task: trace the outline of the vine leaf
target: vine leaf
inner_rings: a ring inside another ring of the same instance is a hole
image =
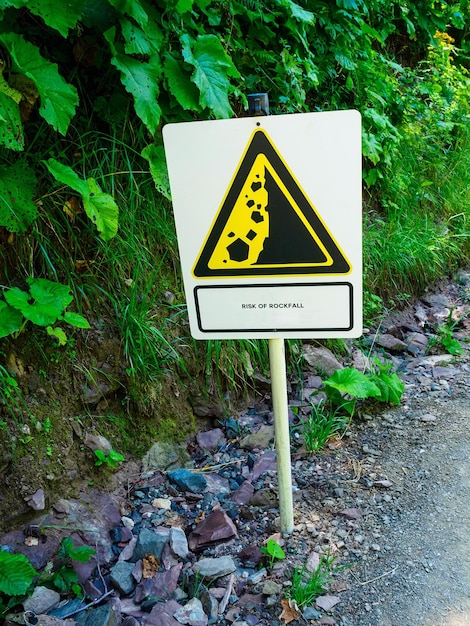
[[[219,39],[214,35],[202,35],[195,41],[186,34],[181,37],[184,60],[195,68],[191,78],[200,91],[199,102],[202,107],[208,107],[218,118],[227,118],[234,114],[227,98],[230,87],[229,76],[239,78],[240,74],[225,51]]]
[[[52,127],[63,135],[65,135],[79,101],[76,88],[67,83],[59,73],[56,64],[50,62],[41,56],[37,47],[23,39],[20,35],[13,33],[2,33],[0,37],[0,41],[5,45],[11,57],[13,64],[13,69],[25,75],[35,83],[41,99],[40,114]]]
[[[53,159],[49,159],[45,164],[56,180],[70,187],[80,194],[86,214],[95,225],[103,240],[107,241],[116,235],[118,228],[118,221],[119,209],[112,196],[103,192],[93,178],[85,180],[81,179],[71,168]]]
[[[36,178],[32,169],[24,163],[19,162],[4,169],[0,169],[0,225],[6,228],[9,232],[20,233],[25,232],[30,224],[36,219],[38,214],[36,206],[33,199],[36,183]]]

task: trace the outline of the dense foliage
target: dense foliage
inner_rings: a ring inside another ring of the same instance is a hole
[[[113,309],[131,371],[153,376],[178,356],[173,334],[167,332],[165,319],[181,317],[177,305],[156,313],[151,304],[167,288],[177,291],[177,278],[171,274],[176,255],[161,134],[165,122],[243,116],[248,92],[269,91],[272,113],[358,108],[363,116],[364,183],[367,194],[365,224],[366,312],[369,317],[381,309],[384,298],[404,298],[462,261],[468,253],[468,161],[463,158],[470,143],[468,127],[470,85],[467,72],[470,13],[468,3],[427,0],[168,0],[71,0],[65,4],[49,0],[1,0],[0,40],[2,55],[0,71],[0,271],[5,292],[0,298],[1,315],[18,318],[4,335],[22,330],[22,319],[12,307],[9,288],[22,288],[32,276],[69,284],[79,308],[90,308],[97,298],[106,299]]]

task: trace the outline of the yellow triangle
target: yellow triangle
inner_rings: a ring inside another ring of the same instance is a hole
[[[343,275],[351,272],[351,266],[311,202],[303,191],[265,131],[259,128],[253,134],[200,252],[193,269],[194,277],[304,275],[332,274]]]

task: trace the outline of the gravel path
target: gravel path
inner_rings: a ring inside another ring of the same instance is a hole
[[[341,623],[362,626],[461,626],[470,624],[470,447],[469,443],[470,405],[470,393],[454,399],[424,399],[411,403],[412,408],[404,413],[402,407],[386,417],[396,419],[395,425],[406,425],[390,432],[381,450],[380,461],[383,475],[399,489],[399,497],[394,498],[382,515],[376,516],[369,505],[365,510],[375,534],[380,534],[381,550],[372,562],[368,559],[359,562],[348,578],[349,588],[341,595],[342,600],[337,612],[341,615]],[[419,420],[420,415],[433,415],[437,419],[428,422]]]

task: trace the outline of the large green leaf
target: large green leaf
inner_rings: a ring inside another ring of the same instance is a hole
[[[36,179],[33,170],[24,163],[19,162],[5,169],[0,169],[0,226],[4,227],[10,232],[22,233],[26,231],[29,225],[36,219],[38,214],[36,205],[33,200],[36,184]]]
[[[148,63],[140,61],[132,57],[121,54],[117,54],[111,58],[111,62],[121,73],[121,80],[126,90],[133,96],[135,110],[137,114],[147,127],[151,134],[155,133],[159,125],[161,114],[161,109],[158,103],[159,88],[158,84],[162,73],[162,68],[158,58],[155,54]]]
[[[224,49],[219,39],[214,35],[202,35],[195,41],[186,34],[181,37],[183,49],[183,56],[186,62],[195,67],[192,77],[200,92],[199,101],[202,107],[208,107],[218,118],[227,118],[232,116],[233,112],[228,99],[228,95],[230,87],[229,76],[239,77],[239,73]]]
[[[7,336],[20,330],[22,325],[23,317],[20,311],[10,306],[5,301],[0,301],[0,338]]]
[[[81,16],[82,10],[83,0],[68,0],[65,2],[57,2],[57,0],[3,0],[2,5],[11,6],[18,8],[26,7],[31,13],[38,16],[43,19],[46,24],[53,29],[58,30],[63,37],[67,37],[69,29],[74,28]]]
[[[24,555],[18,554],[11,554],[5,551],[0,551],[0,592],[7,595],[13,596],[18,595],[22,595],[26,593],[34,578],[38,574],[30,562]]]
[[[47,167],[56,180],[64,184],[69,186],[81,195],[82,200],[86,214],[95,225],[103,240],[107,241],[116,235],[118,228],[119,209],[112,196],[103,192],[98,185],[95,180],[91,178],[85,181],[78,176],[71,168],[53,159],[49,159],[46,163]]]
[[[359,398],[376,397],[381,395],[380,389],[363,373],[354,368],[345,368],[340,370],[336,370],[333,375],[324,381],[325,390],[328,394],[328,389],[334,389],[338,391],[342,394],[351,396],[355,398]]]
[[[169,54],[165,56],[164,69],[164,73],[167,80],[170,91],[182,107],[187,110],[200,111],[199,98],[199,92],[195,84],[191,81],[189,77],[183,70],[182,65],[179,61]]]
[[[38,302],[44,303],[57,302],[62,311],[73,301],[73,297],[70,292],[70,287],[66,285],[41,278],[34,278],[30,277],[25,280],[29,285],[31,296]]]
[[[69,286],[54,282],[47,279],[29,277],[27,281],[30,290],[30,294],[16,287],[5,291],[5,298],[9,305],[20,311],[25,318],[40,326],[48,326],[56,322],[73,299]]]
[[[50,62],[41,56],[37,47],[23,39],[20,35],[13,33],[4,33],[0,35],[0,40],[6,47],[13,62],[14,69],[30,78],[35,84],[40,95],[41,102],[39,110],[40,115],[56,130],[65,135],[71,120],[79,103],[77,92],[74,86],[68,84],[58,72],[57,65]]]
[[[148,160],[150,167],[150,171],[155,184],[156,189],[167,199],[171,201],[171,197],[165,153],[162,145],[150,144],[143,149],[141,155]]]

